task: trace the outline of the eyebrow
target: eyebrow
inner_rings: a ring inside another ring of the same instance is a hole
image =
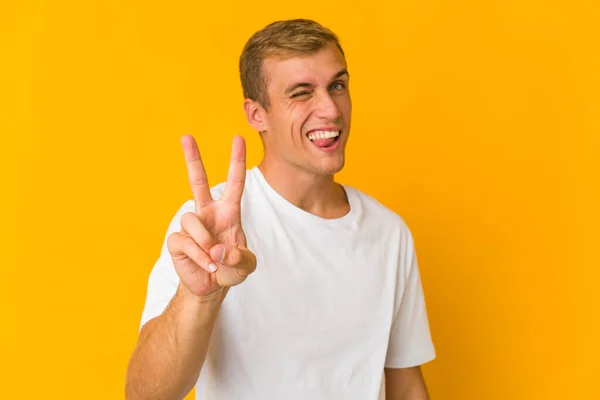
[[[284,91],[284,94],[288,94],[300,87],[310,87],[314,86],[310,83],[306,82],[299,82],[291,85]],[[349,77],[349,73],[346,68],[343,68],[334,75],[331,80],[333,81],[334,80],[341,77],[341,76],[346,75]]]

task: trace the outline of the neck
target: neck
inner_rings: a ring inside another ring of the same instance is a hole
[[[305,211],[324,218],[338,218],[348,213],[350,209],[344,188],[334,181],[333,175],[318,175],[289,164],[282,162],[271,162],[265,157],[258,167],[270,186],[284,198],[291,203]]]

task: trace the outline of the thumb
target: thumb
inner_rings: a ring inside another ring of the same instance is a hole
[[[212,260],[216,262],[221,263],[224,261],[225,256],[227,252],[226,246],[222,244],[217,244],[210,249],[209,254]]]
[[[256,257],[251,251],[245,248],[241,248],[233,245],[217,244],[210,249],[209,254],[214,261],[222,265],[246,271],[248,274],[255,270],[257,262]]]

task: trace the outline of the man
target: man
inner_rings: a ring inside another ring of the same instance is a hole
[[[418,400],[429,399],[419,366],[435,358],[412,237],[403,219],[353,187],[337,184],[333,176],[344,166],[344,152],[350,129],[351,104],[347,64],[336,34],[311,20],[291,20],[272,23],[249,38],[240,58],[240,72],[245,99],[244,108],[248,122],[261,136],[264,146],[264,158],[259,166],[246,171],[244,139],[234,138],[227,182],[210,188],[194,138],[186,136],[182,140],[194,201],[187,201],[172,220],[160,258],[151,272],[139,340],[133,353],[127,375],[126,394],[128,399],[182,399],[195,386],[198,400],[240,400],[371,400],[384,399]]]

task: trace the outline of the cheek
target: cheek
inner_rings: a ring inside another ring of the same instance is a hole
[[[293,127],[294,134],[302,130],[302,127],[310,115],[310,107],[308,102],[299,102],[291,105],[288,109],[287,116],[286,116],[288,128]]]
[[[340,97],[337,103],[339,108],[342,112],[349,112],[351,109],[351,100],[349,96],[342,96],[344,97]]]

